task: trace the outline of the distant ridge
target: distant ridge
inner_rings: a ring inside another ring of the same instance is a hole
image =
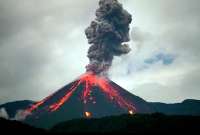
[[[183,101],[184,102],[178,103],[169,104],[157,102],[149,102],[153,108],[155,112],[159,112],[167,115],[187,115],[200,116],[200,100],[191,99],[187,99]]]
[[[18,101],[10,102],[0,105],[0,109],[3,108],[5,109],[10,118],[12,118],[16,116],[14,115],[18,112],[17,111],[26,109],[27,108],[36,102],[29,100],[21,100],[23,101]]]

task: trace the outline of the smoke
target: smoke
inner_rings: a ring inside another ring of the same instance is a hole
[[[109,68],[112,64],[112,59],[113,61],[114,56],[121,56],[121,55],[129,53],[131,50],[127,44],[124,44],[124,42],[128,42],[130,40],[129,35],[129,25],[132,21],[132,17],[123,7],[117,0],[100,0],[99,3],[99,7],[96,11],[96,16],[95,20],[91,22],[90,27],[86,28],[85,33],[88,40],[88,43],[91,44],[91,45],[88,51],[88,55],[87,55],[90,61],[90,63],[86,66],[86,70],[95,73],[95,74],[106,75]]]
[[[9,119],[9,116],[5,108],[0,108],[0,118]]]
[[[138,27],[134,27],[131,32],[131,39],[135,44],[135,46],[138,52],[139,52],[142,47],[144,47],[144,46],[146,43],[147,42],[152,40],[153,36],[151,33],[143,31],[142,29]]]
[[[31,115],[31,113],[26,111],[27,110],[18,110],[16,113],[14,118],[11,119],[13,120],[22,121],[26,119],[27,116]]]
[[[3,118],[9,120],[14,120],[21,121],[25,120],[27,116],[31,115],[31,113],[24,110],[17,110],[15,116],[14,117],[10,117],[5,108],[0,108],[0,118]]]

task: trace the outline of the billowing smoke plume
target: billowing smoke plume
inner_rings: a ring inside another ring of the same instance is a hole
[[[121,4],[116,0],[100,0],[99,3],[99,7],[96,11],[96,18],[85,31],[86,36],[88,40],[88,43],[91,44],[91,45],[88,51],[88,55],[87,55],[90,61],[90,62],[86,67],[87,71],[90,71],[96,74],[101,74],[105,75],[112,64],[112,61],[114,56],[118,56],[129,53],[131,49],[130,49],[128,45],[122,43],[130,41],[129,40],[129,25],[132,21],[132,17],[127,11],[123,9],[122,4]]]

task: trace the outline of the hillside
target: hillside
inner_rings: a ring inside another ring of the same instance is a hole
[[[42,129],[36,128],[33,127],[22,123],[17,121],[12,121],[1,118],[0,119],[0,126],[1,132],[6,133],[28,133],[26,134],[31,133],[45,133],[46,131]]]
[[[22,101],[18,101],[10,102],[0,105],[0,109],[3,108],[5,109],[10,118],[16,117],[15,116],[17,112],[17,111],[26,109],[27,108],[33,104],[35,102],[33,101],[28,100],[24,100]]]
[[[149,115],[145,114],[143,115],[139,114],[135,115],[129,115],[113,116],[96,119],[77,119],[64,122],[60,123],[56,125],[52,128],[47,130],[35,128],[31,126],[24,124],[20,122],[7,120],[3,119],[0,118],[0,124],[1,130],[2,132],[11,133],[66,133],[106,133],[146,133],[186,133],[199,133],[200,125],[199,126],[200,120],[200,116],[169,116],[157,113]]]
[[[163,113],[167,115],[187,115],[200,116],[200,100],[187,99],[180,103],[168,104],[164,103],[160,103],[156,102],[150,103],[153,108],[155,112],[158,112]]]
[[[121,133],[173,133],[177,132],[192,133],[194,132],[199,133],[200,125],[199,126],[200,121],[200,117],[198,116],[166,116],[162,114],[158,114],[146,115],[136,115],[132,116],[126,115],[118,116],[106,117],[99,119],[81,119],[73,120],[65,122],[58,124],[51,129],[51,132],[58,133],[93,133],[93,132],[104,133],[114,132]]]

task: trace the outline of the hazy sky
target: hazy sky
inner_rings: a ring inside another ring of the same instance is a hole
[[[4,103],[9,101],[27,99],[38,100],[42,99],[73,80],[85,72],[85,65],[89,63],[86,54],[89,47],[87,40],[84,34],[84,30],[94,18],[94,14],[99,0],[4,0],[0,0],[0,103]],[[199,43],[200,37],[200,0],[120,0],[124,6],[133,16],[133,21],[131,27],[131,34],[132,40],[130,44],[133,51],[128,55],[115,59],[110,74],[110,78],[114,81],[134,94],[139,96],[148,101],[175,102],[179,102],[185,99],[190,98],[200,99],[200,47]]]

